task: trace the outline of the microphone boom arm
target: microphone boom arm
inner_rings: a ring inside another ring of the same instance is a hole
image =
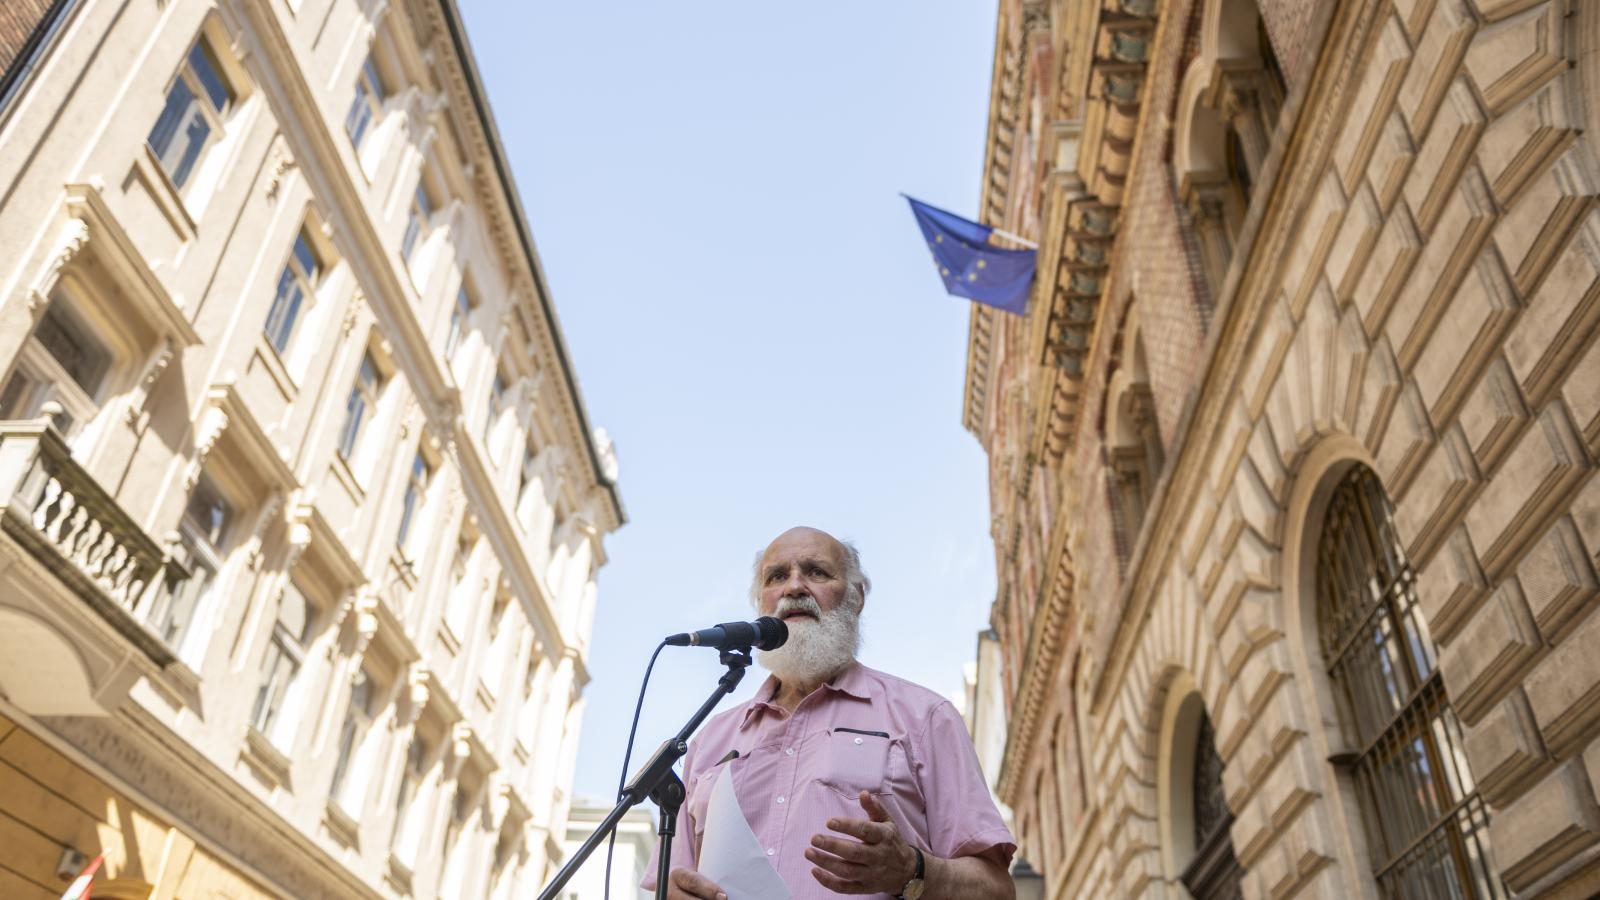
[[[615,828],[627,811],[648,797],[656,802],[660,812],[658,827],[660,850],[656,895],[661,900],[667,897],[667,879],[670,872],[671,843],[675,834],[677,812],[686,795],[683,783],[673,771],[673,765],[687,753],[689,739],[725,696],[732,694],[740,682],[752,660],[749,649],[721,649],[720,660],[727,670],[718,681],[718,686],[675,736],[662,743],[624,790],[617,804],[577,850],[540,894],[538,900],[554,900],[589,856]]]

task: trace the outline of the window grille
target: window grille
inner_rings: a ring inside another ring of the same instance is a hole
[[[1316,570],[1319,631],[1322,654],[1340,703],[1341,720],[1348,740],[1357,748],[1348,764],[1357,788],[1380,893],[1389,898],[1433,897],[1498,900],[1507,894],[1494,869],[1488,841],[1488,811],[1475,786],[1463,748],[1462,733],[1437,667],[1437,650],[1417,602],[1414,573],[1396,533],[1388,497],[1372,471],[1359,465],[1341,482],[1331,499],[1319,544]]]

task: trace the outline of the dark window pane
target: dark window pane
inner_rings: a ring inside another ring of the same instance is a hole
[[[216,111],[224,112],[233,98],[233,92],[221,74],[204,41],[198,41],[189,54],[189,64]]]
[[[293,252],[301,271],[308,281],[315,283],[319,273],[320,263],[316,254],[309,243],[303,231],[296,239]]]
[[[178,130],[179,124],[189,109],[194,97],[186,83],[180,78],[174,84],[169,92],[163,109],[147,140],[156,155],[164,160],[171,143]]]
[[[291,269],[286,267],[282,272],[275,296],[264,330],[271,344],[280,354],[286,351],[303,299],[303,292]]]
[[[182,143],[182,153],[174,169],[169,173],[174,185],[181,188],[185,185],[201,152],[204,148],[211,129],[209,122],[194,109],[193,114],[184,128]]]
[[[36,327],[35,337],[73,380],[92,398],[96,395],[110,363],[109,352],[56,306],[52,305]]]

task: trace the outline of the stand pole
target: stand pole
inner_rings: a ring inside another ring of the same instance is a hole
[[[600,843],[608,837],[628,810],[648,797],[657,803],[662,813],[657,834],[662,835],[657,892],[657,898],[666,898],[672,837],[675,833],[676,814],[685,796],[683,783],[672,770],[673,765],[688,752],[688,740],[723,698],[735,690],[751,661],[749,648],[721,650],[721,662],[728,669],[719,679],[717,688],[673,738],[663,742],[624,790],[618,802],[539,895],[537,900],[554,900]]]

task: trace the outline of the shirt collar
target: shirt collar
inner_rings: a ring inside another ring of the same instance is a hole
[[[866,668],[857,661],[852,661],[847,667],[828,682],[824,683],[821,688],[862,701],[870,701],[872,684],[866,673]],[[769,699],[774,697],[781,682],[775,675],[769,675],[745,709],[741,721],[740,730],[744,730],[750,723],[756,712],[763,709],[782,714],[781,708]]]

